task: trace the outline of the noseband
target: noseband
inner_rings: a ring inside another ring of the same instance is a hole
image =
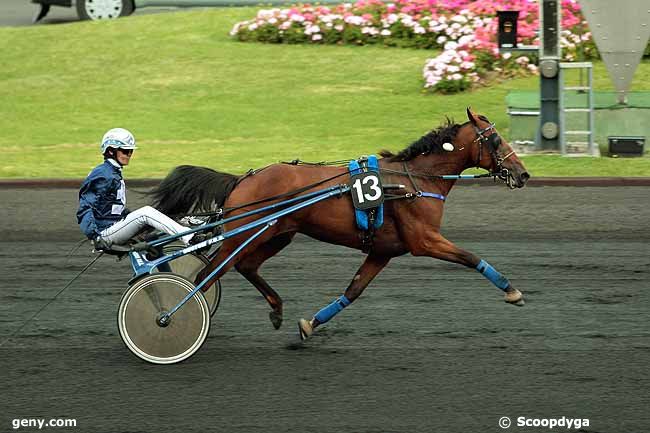
[[[503,167],[502,164],[515,153],[514,149],[504,156],[499,155],[498,149],[501,143],[501,139],[495,129],[495,123],[491,123],[486,127],[480,130],[476,125],[472,124],[476,132],[477,136],[475,140],[471,143],[478,143],[479,147],[478,152],[478,158],[475,165],[476,167],[480,167],[480,163],[482,159],[483,144],[487,144],[489,152],[496,169],[492,174],[506,183],[510,188],[514,188],[514,179],[511,175],[508,169]],[[491,131],[492,133],[486,136],[485,134]]]

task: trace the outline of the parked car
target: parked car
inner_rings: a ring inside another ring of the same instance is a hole
[[[132,14],[135,9],[147,6],[180,7],[204,7],[229,6],[235,5],[242,6],[246,5],[253,6],[257,6],[263,3],[265,5],[285,5],[293,3],[302,3],[302,0],[267,0],[263,1],[257,0],[32,0],[32,2],[40,5],[40,9],[34,17],[34,22],[37,22],[47,15],[51,6],[75,7],[78,15],[80,19],[85,20],[115,19],[122,16],[126,16]],[[343,2],[345,0],[320,0],[318,4],[330,4]]]
[[[40,5],[40,9],[35,16],[33,21],[37,22],[46,16],[52,6],[76,7],[77,14],[81,20],[89,20],[112,19],[131,14],[135,8],[134,0],[32,0],[32,2]]]

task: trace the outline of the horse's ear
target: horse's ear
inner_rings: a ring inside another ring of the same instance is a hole
[[[478,122],[477,121],[476,115],[472,112],[471,107],[467,107],[466,111],[467,111],[468,120],[472,123],[472,124],[477,125]]]

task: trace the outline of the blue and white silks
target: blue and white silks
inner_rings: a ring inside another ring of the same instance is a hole
[[[333,301],[333,302],[316,313],[314,317],[320,324],[326,323],[328,321],[350,304],[351,302],[345,295],[341,295],[341,296]]]
[[[481,260],[477,266],[476,269],[482,274],[498,288],[504,291],[510,286],[509,280],[500,273],[487,262],[485,260]]]

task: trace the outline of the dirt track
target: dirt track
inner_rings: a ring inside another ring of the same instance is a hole
[[[363,259],[361,253],[300,238],[265,266],[261,272],[285,299],[285,325],[275,332],[267,318],[268,308],[255,289],[234,272],[224,277],[224,295],[205,346],[189,361],[175,366],[148,366],[129,353],[118,337],[115,320],[117,303],[131,272],[128,263],[104,258],[19,333],[0,348],[0,370],[4,373],[0,431],[10,431],[13,418],[77,418],[77,428],[44,431],[105,432],[365,432],[499,432],[498,418],[588,418],[591,425],[581,431],[615,433],[648,431],[650,340],[650,205],[650,187],[606,188],[539,187],[510,192],[501,187],[455,187],[448,202],[443,234],[489,261],[527,295],[527,306],[521,309],[502,303],[500,293],[474,271],[424,258],[403,257],[393,261],[357,302],[325,326],[304,346],[297,345],[296,319],[312,314],[341,293]],[[0,334],[3,342],[92,258],[86,245],[66,261],[65,255],[81,237],[74,222],[76,190],[62,190],[0,189],[0,253],[3,271],[0,275]],[[512,428],[506,431],[550,431],[546,428]],[[131,208],[138,198],[130,194]]]

